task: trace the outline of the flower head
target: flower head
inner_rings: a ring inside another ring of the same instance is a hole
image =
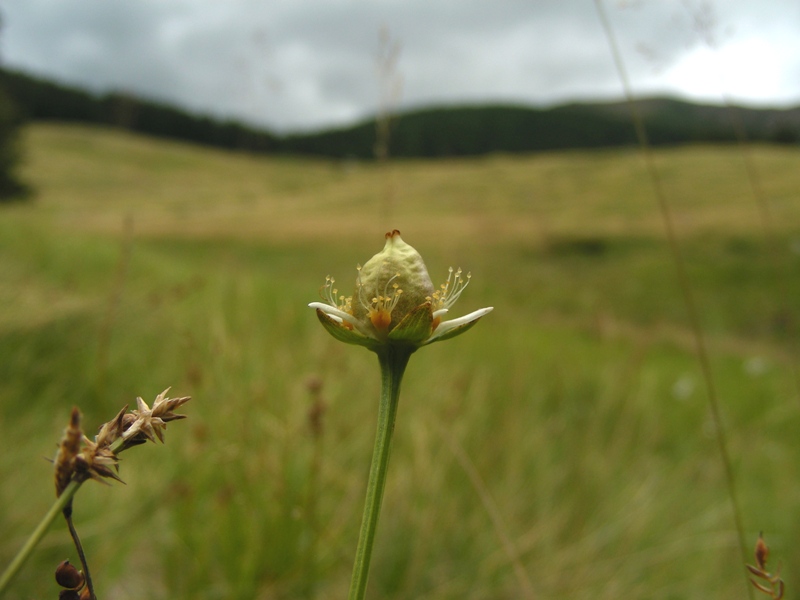
[[[362,266],[357,266],[358,274],[353,295],[348,297],[339,294],[334,278],[328,276],[320,294],[324,302],[314,302],[308,305],[316,309],[318,317],[329,333],[341,341],[364,346],[376,351],[388,345],[406,346],[413,350],[421,346],[453,337],[467,330],[493,308],[487,307],[454,320],[442,321],[443,317],[457,300],[469,283],[470,275],[462,276],[462,271],[450,269],[447,279],[438,289],[434,288],[422,258],[414,248],[403,241],[397,229],[386,234],[385,247]]]

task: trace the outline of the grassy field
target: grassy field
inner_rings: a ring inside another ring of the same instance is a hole
[[[123,454],[122,485],[85,485],[76,499],[75,514],[101,598],[334,599],[346,597],[374,432],[379,384],[377,362],[369,352],[333,341],[308,307],[329,273],[346,289],[362,263],[382,247],[384,231],[395,227],[423,254],[435,281],[452,265],[472,271],[473,281],[456,308],[464,313],[489,304],[496,309],[463,338],[423,349],[413,357],[406,377],[370,584],[372,599],[521,599],[528,584],[537,598],[612,599],[748,598],[730,500],[699,363],[659,213],[639,156],[634,149],[379,165],[241,156],[79,126],[37,125],[25,132],[26,177],[40,193],[32,204],[0,206],[0,566],[8,562],[54,499],[50,458],[73,405],[81,407],[89,431],[140,395],[149,401],[169,385],[173,396],[192,395],[188,420],[169,425],[165,447],[150,445]],[[738,149],[700,146],[661,150],[656,154],[697,304],[726,429],[749,547],[763,529],[793,597],[800,591],[800,400],[796,378],[800,277],[800,149],[762,146],[752,151],[773,221],[765,231]],[[65,557],[77,562],[65,526],[57,524],[22,571],[9,598],[56,597],[53,569]],[[321,401],[326,409],[316,436],[308,416]]]

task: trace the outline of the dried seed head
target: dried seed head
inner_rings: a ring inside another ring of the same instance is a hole
[[[123,426],[128,407],[126,404],[115,417],[110,421],[102,425],[95,439],[95,443],[99,446],[104,447],[110,446],[113,442],[121,436],[123,432]]]
[[[69,423],[65,429],[54,463],[55,471],[55,484],[57,496],[60,496],[69,483],[75,471],[75,461],[80,449],[80,445],[83,434],[81,428],[81,414],[76,406],[72,410]]]
[[[83,573],[70,563],[68,559],[59,564],[55,572],[55,579],[59,586],[72,590],[78,590],[84,585],[85,579]]]
[[[166,395],[170,388],[168,388],[160,394],[155,399],[153,407],[153,416],[159,418],[166,423],[173,420],[178,420],[186,418],[186,415],[173,413],[173,411],[177,408],[189,401],[192,397],[168,398]]]
[[[327,407],[325,401],[320,397],[318,397],[311,406],[308,411],[307,415],[309,427],[312,435],[316,440],[323,436],[323,417]]]
[[[59,592],[59,600],[81,600],[82,596],[78,591],[69,589],[64,589]]]
[[[76,476],[82,478],[83,480],[92,479],[105,483],[104,478],[110,478],[122,482],[117,473],[118,457],[107,447],[101,446],[85,437],[83,438],[83,447],[80,453],[76,458],[75,463]]]
[[[184,397],[171,399],[166,397],[169,387],[157,396],[151,409],[141,397],[137,397],[137,409],[130,412],[134,418],[133,422],[127,425],[130,420],[127,414],[123,421],[124,432],[121,436],[131,445],[146,440],[154,441],[157,437],[163,444],[164,439],[163,432],[166,428],[166,423],[173,420],[184,419],[185,415],[173,413],[174,409],[189,401],[191,397]]]
[[[784,597],[785,589],[784,583],[780,577],[780,564],[775,574],[769,573],[766,569],[766,565],[769,553],[769,549],[763,538],[763,534],[761,532],[754,551],[757,566],[747,565],[746,566],[750,573],[756,577],[767,583],[761,583],[752,577],[750,580],[754,587],[775,600],[780,600]]]
[[[306,381],[306,387],[310,394],[315,396],[322,392],[323,384],[323,380],[319,376],[313,375],[308,377]]]
[[[759,569],[766,572],[766,565],[769,554],[769,549],[765,542],[763,538],[763,533],[760,533],[755,548],[755,557],[756,563]]]

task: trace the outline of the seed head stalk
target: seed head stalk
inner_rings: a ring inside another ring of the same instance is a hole
[[[371,466],[368,480],[364,510],[354,564],[348,600],[361,600],[365,597],[372,551],[384,492],[391,449],[391,443],[399,401],[400,384],[409,359],[415,348],[411,347],[387,345],[378,352],[381,375],[381,392],[378,416],[378,422]]]
[[[9,565],[0,577],[0,593],[3,592],[24,564],[47,532],[55,519],[62,513],[67,519],[65,511],[71,511],[72,500],[86,479],[76,478],[70,481],[55,501]],[[115,455],[124,449],[124,440],[120,438],[111,444],[110,449]]]
[[[26,561],[35,548],[44,536],[55,519],[62,513],[64,509],[72,500],[75,494],[84,481],[72,480],[67,486],[59,497],[55,501],[34,531],[31,534],[26,542],[0,577],[0,593],[2,593]]]

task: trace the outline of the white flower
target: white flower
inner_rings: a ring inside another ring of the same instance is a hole
[[[471,277],[469,273],[463,278],[461,268],[455,271],[451,268],[445,282],[435,291],[421,256],[415,249],[403,241],[398,230],[386,233],[386,243],[383,250],[359,268],[353,296],[340,295],[333,278],[328,276],[321,292],[324,302],[313,302],[308,305],[316,309],[318,317],[329,333],[341,341],[364,346],[376,351],[387,345],[401,345],[413,349],[438,341],[451,338],[466,331],[482,317],[492,311],[492,307],[480,309],[460,318],[446,321],[442,320],[467,286]]]

